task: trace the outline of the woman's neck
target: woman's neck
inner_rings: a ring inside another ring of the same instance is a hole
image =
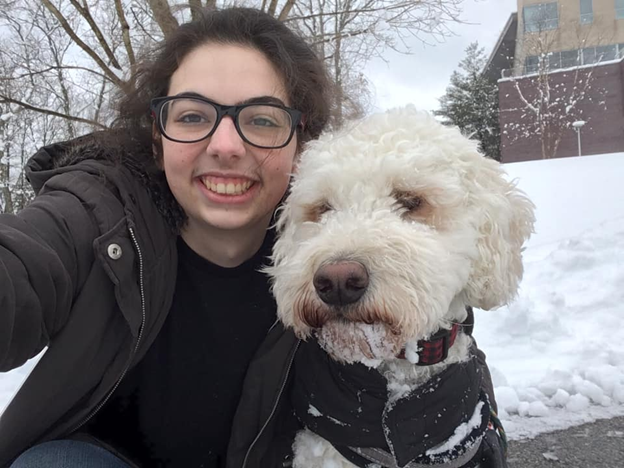
[[[200,256],[217,265],[227,268],[232,268],[240,265],[257,253],[265,238],[269,222],[239,230],[225,230],[194,226],[187,225],[181,232],[181,236],[188,246]]]

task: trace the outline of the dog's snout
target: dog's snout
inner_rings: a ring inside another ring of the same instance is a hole
[[[351,261],[343,261],[324,265],[319,268],[314,276],[313,283],[319,298],[328,305],[339,306],[351,304],[356,302],[362,297],[369,285],[369,277],[368,272],[362,263]]]

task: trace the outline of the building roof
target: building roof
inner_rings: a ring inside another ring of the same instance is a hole
[[[510,15],[484,68],[483,74],[494,82],[501,78],[502,70],[506,69],[513,68],[515,52],[518,23],[518,14],[515,12]]]

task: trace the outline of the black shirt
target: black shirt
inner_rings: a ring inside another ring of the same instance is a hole
[[[248,261],[235,268],[225,268],[212,264],[195,253],[180,238],[178,244],[179,259],[176,289],[171,310],[162,329],[143,360],[127,375],[111,399],[86,427],[89,433],[111,444],[143,466],[210,468],[223,466],[233,417],[241,394],[243,381],[248,364],[276,318],[276,308],[266,275],[258,271],[267,261],[274,237],[270,231],[259,252]]]

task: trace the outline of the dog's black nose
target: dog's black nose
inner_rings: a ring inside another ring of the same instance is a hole
[[[363,264],[355,261],[343,261],[324,265],[319,268],[314,276],[313,283],[319,298],[328,305],[339,306],[351,304],[358,301],[364,294],[369,284],[369,276],[367,271]]]

